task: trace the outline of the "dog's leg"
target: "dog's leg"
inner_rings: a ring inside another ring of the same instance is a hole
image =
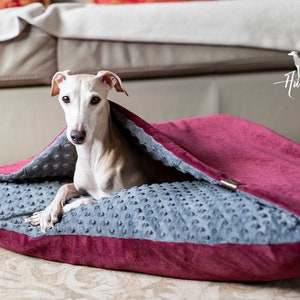
[[[79,199],[71,203],[64,205],[63,209],[63,213],[69,212],[71,209],[79,207],[82,204],[89,204],[94,201],[92,198],[81,198],[83,199]]]
[[[65,203],[70,199],[76,197],[86,194],[85,192],[76,189],[73,183],[71,184],[66,184],[60,187],[55,197],[48,207],[43,211],[38,212],[34,213],[30,218],[25,219],[25,222],[29,222],[33,225],[40,225],[42,232],[45,232],[47,228],[52,228],[58,221],[64,210]],[[83,200],[78,200],[82,202],[77,205],[78,207],[82,203],[84,203]],[[74,207],[70,207],[70,209],[72,208]]]

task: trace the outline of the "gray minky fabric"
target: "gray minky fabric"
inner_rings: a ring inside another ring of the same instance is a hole
[[[300,233],[300,219],[292,214],[284,210],[242,192],[232,192],[220,186],[197,180],[192,182],[169,183],[146,185],[125,190],[87,205],[83,205],[64,214],[60,222],[43,234],[38,226],[33,226],[24,222],[24,218],[36,211],[41,210],[52,200],[58,188],[63,182],[57,181],[46,181],[38,183],[0,183],[1,200],[0,205],[0,228],[18,232],[36,238],[45,235],[79,235],[134,239],[145,239],[169,242],[185,242],[205,244],[222,244],[226,243],[243,244],[276,244],[299,241]]]
[[[40,181],[49,178],[62,178],[66,177],[71,179],[74,173],[77,156],[76,150],[74,146],[69,142],[64,132],[56,138],[54,142],[50,145],[39,155],[28,164],[18,171],[14,173],[7,175],[0,175],[0,181],[31,181],[31,182],[36,180]]]

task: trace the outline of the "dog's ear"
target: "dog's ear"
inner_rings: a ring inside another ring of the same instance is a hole
[[[52,79],[51,92],[51,96],[56,96],[59,92],[59,87],[60,83],[66,79],[66,75],[67,76],[71,74],[71,71],[67,70],[65,71],[60,71],[55,74]]]
[[[127,91],[123,88],[121,79],[120,79],[118,75],[114,74],[113,72],[107,71],[99,71],[96,76],[97,79],[98,77],[107,88],[108,91],[112,89],[114,87],[117,92],[124,92],[128,97],[128,95]]]

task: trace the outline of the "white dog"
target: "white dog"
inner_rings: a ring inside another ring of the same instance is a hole
[[[67,136],[70,142],[75,145],[78,156],[74,177],[74,183],[66,184],[59,189],[54,199],[45,210],[34,214],[25,221],[35,225],[40,225],[42,232],[53,227],[63,213],[83,203],[90,203],[91,199],[83,197],[71,204],[65,204],[69,199],[87,194],[98,200],[103,197],[127,188],[148,183],[167,181],[183,180],[187,177],[173,168],[167,167],[161,163],[152,159],[148,154],[141,151],[138,147],[131,145],[118,129],[112,121],[109,103],[107,99],[108,93],[113,87],[119,92],[127,93],[122,86],[120,78],[114,73],[107,71],[101,71],[96,75],[71,75],[69,71],[56,72],[52,80],[51,96],[59,95],[59,101],[64,111],[67,125]]]

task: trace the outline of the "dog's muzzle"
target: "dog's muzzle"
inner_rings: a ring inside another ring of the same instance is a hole
[[[76,144],[83,144],[85,140],[86,136],[86,131],[82,131],[72,130],[70,134],[70,137],[73,143]]]

